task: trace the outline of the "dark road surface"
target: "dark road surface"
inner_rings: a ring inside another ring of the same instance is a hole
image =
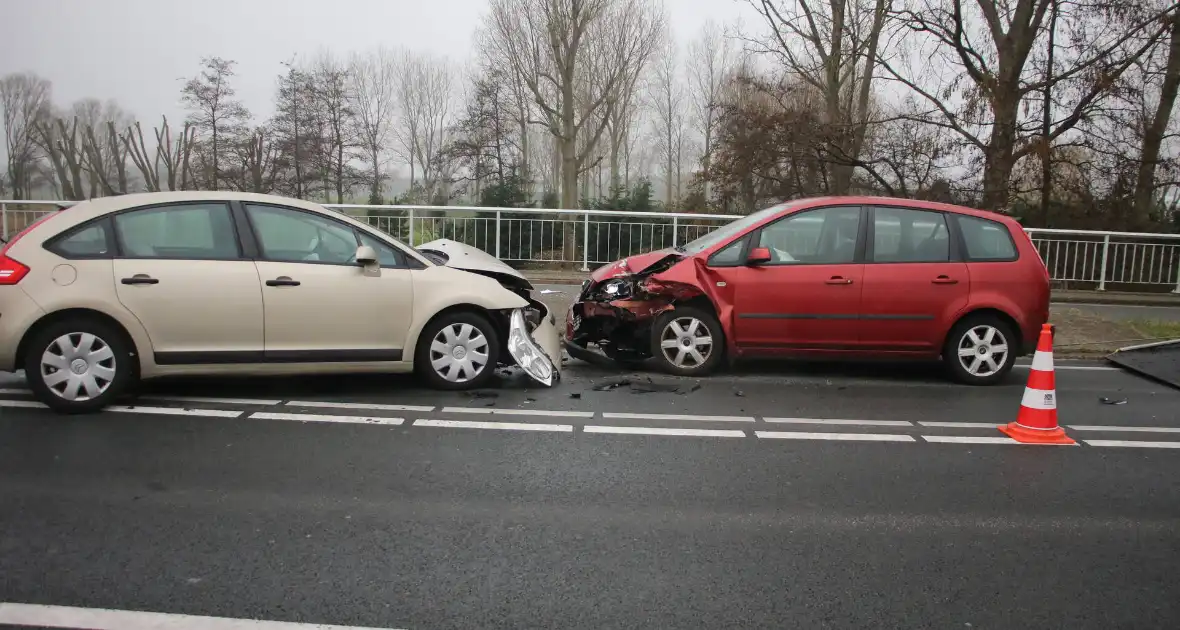
[[[592,391],[607,373],[573,368],[558,388],[540,391],[509,382],[494,397],[426,392],[406,378],[191,381],[153,384],[151,397],[98,416],[62,419],[32,405],[19,380],[0,384],[0,602],[398,628],[1177,628],[1180,616],[1180,392],[1099,365],[1060,363],[1057,377],[1062,420],[1077,447],[1026,446],[1000,442],[994,425],[1014,420],[1027,370],[1016,370],[1005,386],[959,388],[922,366],[799,366],[745,371],[698,382],[651,377],[676,392]]]

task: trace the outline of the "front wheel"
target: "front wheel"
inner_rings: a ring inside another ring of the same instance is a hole
[[[29,341],[24,366],[27,381],[36,398],[55,411],[72,414],[97,412],[117,398],[134,380],[136,372],[129,344],[119,330],[99,320],[81,318],[55,322],[37,331]]]
[[[972,385],[991,385],[1000,382],[1012,368],[1015,362],[1019,342],[1013,329],[999,318],[991,315],[980,315],[966,318],[953,327],[944,345],[943,360],[952,377],[962,383]]]
[[[415,355],[415,368],[426,382],[435,389],[450,390],[462,390],[482,387],[493,377],[499,355],[499,340],[493,325],[485,318],[472,312],[453,312],[442,316],[429,323],[420,336]]]
[[[724,336],[719,322],[710,312],[694,307],[682,307],[659,315],[652,326],[652,354],[664,371],[680,376],[701,376],[711,373],[721,360],[724,353]]]

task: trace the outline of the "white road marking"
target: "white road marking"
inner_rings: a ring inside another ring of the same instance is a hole
[[[0,395],[27,395],[31,394],[31,390],[27,388],[0,388]]]
[[[47,408],[47,406],[40,402],[23,400],[0,400],[0,407],[27,408]]]
[[[401,425],[405,422],[403,418],[332,415],[262,412],[256,412],[249,415],[250,419],[275,420],[305,422],[346,423],[386,425]]]
[[[573,432],[573,425],[550,424],[512,423],[468,421],[450,420],[416,420],[412,426],[438,427],[443,428],[466,428],[512,430],[529,431]]]
[[[177,614],[90,608],[0,602],[0,623],[25,626],[57,628],[86,628],[90,630],[355,630],[383,630],[378,628],[364,628],[356,626],[347,626],[199,616]]]
[[[918,421],[919,425],[927,427],[958,428],[997,429],[1002,423],[998,422],[994,423],[959,422],[941,421]]]
[[[816,440],[851,441],[907,442],[917,442],[914,438],[908,435],[896,434],[829,433],[793,432],[755,431],[757,438],[784,439]]]
[[[821,424],[832,425],[888,426],[898,426],[909,427],[914,425],[908,421],[888,420],[864,420],[842,419],[797,418],[796,418],[765,417],[765,421],[769,423]]]
[[[399,405],[368,403],[357,403],[322,401],[289,401],[284,404],[290,406],[316,408],[363,409],[389,411],[402,411],[429,412],[435,410],[434,406]]]
[[[745,433],[740,430],[694,429],[685,429],[642,427],[610,426],[602,426],[588,425],[584,429],[585,433],[650,435],[675,436],[724,437],[745,437]]]
[[[167,407],[132,406],[109,406],[102,411],[121,413],[133,413],[159,415],[173,415],[192,416],[215,417],[234,418],[242,416],[246,411],[236,411],[201,409],[191,409]]]
[[[1180,427],[1138,426],[1115,426],[1093,425],[1069,425],[1068,429],[1082,431],[1124,432],[1148,432],[1171,433],[1180,433]]]
[[[194,396],[144,395],[137,397],[142,400],[185,402],[212,404],[242,405],[251,406],[270,406],[282,404],[282,400],[251,399],[233,398],[225,398]]]
[[[440,412],[446,413],[488,414],[501,415],[534,416],[561,417],[593,418],[595,412],[565,411],[553,411],[534,409],[501,409],[481,407],[443,407]]]
[[[960,436],[933,436],[921,435],[922,439],[928,442],[936,443],[977,444],[997,444],[1020,445],[1021,443],[1007,437]]]
[[[1157,448],[1180,449],[1180,442],[1140,441],[1108,440],[1084,440],[1087,445],[1098,447],[1128,447],[1151,448]]]
[[[608,419],[651,420],[686,421],[721,422],[753,422],[756,420],[751,416],[723,416],[701,415],[663,414],[641,413],[626,413],[602,412],[602,418]]]
[[[1077,366],[1061,365],[1055,365],[1054,370],[1098,371],[1121,371],[1121,368],[1105,366]],[[1015,364],[1014,368],[1030,369],[1032,365],[1028,364]]]

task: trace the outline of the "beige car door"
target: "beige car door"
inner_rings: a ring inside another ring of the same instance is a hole
[[[382,266],[368,271],[354,261],[360,238],[352,226],[315,212],[281,206],[248,203],[244,205],[259,249],[256,263],[263,286],[265,354],[268,361],[312,362],[362,362],[403,360],[405,338],[410,325],[413,300],[412,271],[406,267],[404,257],[392,247],[366,235],[364,243],[377,249]]]
[[[254,262],[242,256],[228,203],[204,202],[150,206],[116,214],[113,219],[120,254],[113,262],[115,286],[120,303],[141,321],[151,340],[155,363],[162,365],[246,363],[261,362],[263,347],[263,306],[260,281]]]

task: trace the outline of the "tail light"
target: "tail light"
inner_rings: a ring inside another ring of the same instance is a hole
[[[16,285],[27,275],[30,270],[27,266],[0,253],[0,286],[9,285]]]
[[[8,256],[7,253],[18,240],[42,223],[58,214],[58,211],[46,215],[37,220],[15,235],[0,249],[0,286],[9,286],[18,284],[29,272],[30,268],[22,263]]]

